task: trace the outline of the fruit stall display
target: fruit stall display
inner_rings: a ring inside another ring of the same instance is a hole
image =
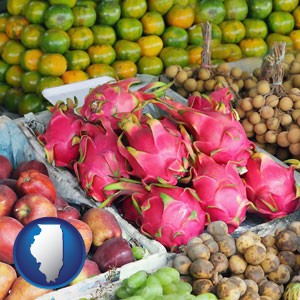
[[[182,66],[200,63],[203,44],[202,24],[206,21],[213,22],[212,34],[213,40],[211,51],[212,59],[230,61],[252,56],[263,57],[275,41],[285,41],[289,49],[299,50],[300,5],[298,0],[200,0],[172,1],[153,0],[99,1],[85,0],[35,1],[8,0],[5,13],[0,15],[0,102],[8,111],[23,114],[31,111],[35,112],[44,110],[46,104],[40,93],[45,88],[105,75],[116,76],[120,79],[134,76],[136,73],[158,75],[170,64],[178,64]]]
[[[97,211],[105,207],[116,207],[124,219],[135,225],[143,235],[155,240],[165,247],[170,253],[180,253],[192,238],[203,237],[204,229],[218,219],[227,223],[228,233],[223,239],[219,236],[220,248],[231,233],[238,229],[249,216],[260,215],[262,222],[273,219],[281,219],[299,209],[299,188],[294,166],[283,166],[271,156],[255,149],[254,143],[249,140],[241,123],[236,119],[236,115],[230,106],[233,96],[228,88],[220,89],[206,97],[189,96],[187,106],[165,95],[169,85],[163,82],[150,82],[135,90],[129,88],[141,82],[135,77],[96,86],[87,93],[81,106],[76,106],[76,99],[67,99],[57,102],[49,111],[50,116],[44,132],[35,131],[43,157],[47,159],[47,166],[57,169],[64,169],[73,174],[86,196],[98,206]],[[175,280],[172,284],[174,294],[183,292],[191,294],[193,286],[182,284]],[[144,108],[148,105],[154,105],[164,113],[160,115],[143,114]],[[234,295],[241,295],[242,291],[237,292],[237,280],[229,279]],[[203,290],[203,294],[196,297],[214,297]],[[278,191],[278,181],[286,189]],[[290,277],[293,271],[286,266],[279,269],[289,270]],[[155,288],[163,292],[163,283]],[[60,126],[64,126],[64,134],[60,135]],[[149,289],[150,294],[154,290],[145,287],[142,293]],[[20,120],[16,123],[21,125],[24,120]],[[226,278],[219,283],[225,284]],[[107,96],[112,101],[106,102]],[[219,238],[214,236],[216,243]],[[228,257],[237,253],[233,252]],[[179,210],[183,213],[178,215]]]

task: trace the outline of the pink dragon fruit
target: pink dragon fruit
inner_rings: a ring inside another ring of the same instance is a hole
[[[161,243],[168,249],[175,251],[179,246],[184,245],[193,237],[197,236],[203,232],[205,224],[205,214],[199,204],[199,199],[196,193],[193,189],[176,186],[166,186],[152,185],[149,194],[143,195],[144,201],[140,207],[142,216],[140,231],[144,234],[153,238]],[[142,194],[139,194],[135,197],[142,196]]]
[[[141,226],[142,220],[142,216],[139,207],[143,203],[137,203],[136,200],[133,200],[133,195],[131,196],[124,198],[126,199],[122,199],[119,201],[115,201],[114,204],[119,212],[125,220],[139,227]]]
[[[121,154],[125,157],[128,162],[127,173],[142,180],[143,183],[148,184],[154,182],[168,183],[175,185],[179,179],[186,175],[189,167],[189,163],[188,159],[190,155],[191,141],[189,136],[182,126],[180,131],[171,121],[166,118],[161,120],[146,116],[143,118],[141,124],[133,114],[131,118],[123,120],[121,127],[123,131],[118,140],[118,148]]]
[[[156,183],[144,186],[141,182],[125,179],[117,183],[114,183],[105,187],[107,191],[118,190],[117,195],[125,195],[125,199],[122,204],[122,200],[117,204],[121,212],[125,218],[129,217],[129,221],[133,222],[140,226],[140,232],[160,242],[169,250],[176,251],[181,245],[185,245],[191,238],[197,236],[203,232],[205,224],[205,213],[202,209],[199,203],[199,198],[195,190],[191,188]]]
[[[67,105],[62,101],[58,101],[55,106],[49,109],[52,114],[50,121],[45,132],[38,136],[38,140],[44,147],[47,159],[50,164],[54,163],[56,167],[65,167],[72,169],[73,162],[79,158],[79,151],[80,131],[84,121],[81,117],[75,114],[74,110],[77,104],[76,98],[74,102],[70,99],[67,99]]]
[[[246,166],[248,171],[244,174],[242,176],[245,182],[248,199],[253,203],[255,207],[252,211],[264,217],[269,220],[282,217],[293,212],[300,207],[300,188],[295,181],[294,174],[295,170],[295,166],[286,167],[278,163],[267,154],[262,152],[255,152],[250,158]]]
[[[164,83],[160,82],[156,82],[150,83],[135,91],[130,90],[131,86],[141,82],[137,77],[133,77],[113,82],[115,83],[110,82],[96,87],[91,90],[84,100],[84,105],[78,109],[78,113],[91,122],[97,122],[99,118],[105,116],[111,121],[113,130],[118,129],[118,123],[122,117],[126,116],[129,113],[135,113],[139,119],[142,115],[142,110],[147,100],[157,97],[164,94],[164,92],[168,86]]]
[[[204,94],[201,96],[196,95],[192,95],[188,97],[188,106],[196,109],[200,111],[218,111],[222,112],[226,114],[229,114],[233,112],[233,107],[232,109],[231,103],[234,99],[233,95],[228,88],[222,88],[212,92],[208,96]]]
[[[111,127],[108,119],[104,118],[102,120],[102,125],[97,124],[97,125],[89,123],[84,124],[82,128],[82,137],[79,145],[80,153],[80,157],[78,161],[74,163],[73,167],[76,175],[82,187],[86,192],[90,196],[96,201],[103,202],[109,199],[108,196],[113,193],[112,191],[107,193],[104,192],[104,187],[108,184],[115,182],[121,177],[129,177],[125,169],[125,159],[122,157],[117,148],[117,141],[118,137]],[[104,204],[107,205],[112,205],[109,201]]]
[[[225,164],[230,161],[241,167],[245,166],[255,146],[247,137],[244,129],[240,122],[235,117],[234,113],[225,113],[211,109],[198,110],[192,107],[188,107],[173,100],[165,97],[165,98],[156,99],[152,102],[168,112],[171,117],[177,122],[184,125],[192,135],[194,140],[193,144],[196,150],[204,153],[212,157],[216,162]]]
[[[229,162],[226,164],[218,164],[210,157],[204,154],[198,154],[196,158],[196,162],[193,168],[193,175],[192,184],[200,199],[200,204],[202,208],[206,213],[206,219],[207,223],[218,220],[224,221],[228,224],[229,232],[233,232],[245,219],[247,210],[250,204],[246,195],[246,189],[235,165]]]

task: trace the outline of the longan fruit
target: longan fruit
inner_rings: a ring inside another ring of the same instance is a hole
[[[223,84],[219,82],[216,82],[215,86],[214,84],[214,91],[218,90],[222,88],[224,88]]]
[[[266,105],[262,107],[261,106],[260,113],[261,117],[264,119],[269,119],[273,117],[275,112],[274,113],[274,109],[271,107],[267,105]]]
[[[266,100],[266,105],[267,105],[273,108],[277,106],[279,102],[279,97],[277,95],[273,94],[274,95],[269,95],[267,96],[265,102]]]
[[[286,91],[290,91],[293,87],[292,82],[291,80],[287,80],[283,82],[282,85]]]
[[[261,123],[255,124],[253,128],[253,131],[258,135],[263,135],[267,130],[266,124],[262,122]]]
[[[186,66],[182,69],[187,72],[188,78],[192,77],[193,73],[193,70],[190,66]]]
[[[175,78],[175,82],[180,83],[178,84],[183,84],[183,82],[185,82],[188,78],[188,73],[186,71],[182,70],[181,70],[176,74]]]
[[[188,92],[192,92],[196,90],[197,86],[197,83],[195,79],[193,78],[189,78],[185,81],[184,81],[183,85],[184,89]]]
[[[188,91],[184,90],[186,89],[182,87],[178,87],[176,90],[176,92],[180,95],[185,98],[189,96],[189,95]]]
[[[300,100],[298,100],[294,102],[293,107],[295,109],[300,109]]]
[[[214,89],[214,85],[215,87],[216,81],[213,79],[209,79],[205,81],[204,84],[204,89],[207,91],[213,91]]]
[[[258,94],[263,95],[269,94],[271,89],[270,90],[270,85],[268,81],[264,80],[262,80],[258,82],[257,86],[257,90]]]
[[[300,88],[293,88],[291,91],[291,93],[295,94],[300,96]]]
[[[165,71],[165,75],[170,78],[173,79],[174,79],[176,75],[181,69],[182,68],[178,65],[171,65],[167,67],[166,67]]]
[[[239,91],[239,88],[237,84],[233,83],[234,84],[230,84],[232,85],[230,86],[232,90],[236,93],[240,92]]]
[[[250,123],[248,119],[243,119],[241,123],[242,123],[243,129],[244,127],[245,132],[253,133],[254,127],[254,125]]]
[[[253,75],[257,78],[259,78],[261,75],[261,69],[259,66],[257,69],[256,67],[253,71]]]
[[[256,133],[255,137],[256,141],[261,144],[265,144],[266,140],[265,142],[265,135],[264,134],[262,135],[257,135]]]
[[[288,111],[293,108],[293,104],[294,104],[292,99],[290,97],[286,96],[284,97],[282,97],[279,101],[278,107],[283,111]]]
[[[191,94],[191,95],[196,96],[201,96],[201,93],[200,92],[196,90],[197,91],[193,91]]]
[[[295,102],[295,101],[300,100],[300,89],[298,88],[292,88],[289,92],[288,96]]]
[[[293,75],[293,76],[291,80],[292,80],[292,82],[293,87],[299,88],[300,86],[300,74],[297,74]]]
[[[278,119],[278,118],[273,117],[266,120],[266,125],[269,131],[270,130],[274,130],[274,131],[278,129],[280,127],[280,123]]]
[[[252,102],[252,104],[255,109],[260,109],[264,104],[265,106],[266,101],[264,97],[261,95],[255,95],[257,96],[253,97]]]
[[[296,60],[294,60],[291,64],[289,70],[290,74],[296,74],[300,73],[300,62]]]
[[[259,123],[261,122],[261,118],[259,113],[255,111],[251,111],[251,112],[248,118],[249,122],[254,125]]]
[[[277,138],[277,134],[276,131],[270,130],[269,130],[265,133],[265,137],[264,137],[266,142],[270,144],[272,144],[276,143]]]
[[[289,146],[289,152],[294,156],[300,155],[300,144],[299,142],[297,143],[291,143]]]
[[[248,92],[248,96],[252,98],[253,98],[258,95],[256,87],[251,88]]]
[[[201,93],[204,91],[204,81],[202,80],[197,80],[196,84],[197,82],[196,90]]]
[[[244,85],[244,81],[241,79],[237,80],[236,79],[235,83],[238,87],[240,91],[242,89]]]
[[[291,144],[298,143],[300,142],[300,128],[296,125],[298,127],[293,127],[288,130],[287,138]]]
[[[247,79],[251,76],[249,72],[247,71],[243,71],[241,75],[241,79],[245,80],[246,79]]]
[[[226,81],[228,84],[232,84],[233,83],[233,79],[230,77],[226,77]]]
[[[216,68],[216,72],[219,74],[228,74],[230,70],[230,66],[229,64],[224,62],[224,63],[219,64]]]
[[[245,80],[244,85],[245,89],[250,90],[252,88],[256,87],[256,82],[252,79],[254,78],[249,78]]]
[[[286,53],[284,58],[284,62],[288,64],[290,64],[294,61],[292,60],[295,60],[295,55],[293,53],[289,52],[290,53]]]
[[[298,235],[296,236],[300,236],[300,221],[293,221],[288,225],[288,229],[295,232]],[[296,254],[296,263],[300,258],[300,252],[297,256]],[[299,265],[300,267],[300,264]]]
[[[277,144],[281,147],[285,148],[289,146],[290,143],[289,142],[287,138],[287,136],[288,132],[286,131],[280,131],[282,132],[278,133],[277,138]]]
[[[205,81],[209,79],[211,76],[211,74],[209,70],[203,67],[201,67],[198,72],[198,79]]]
[[[230,72],[230,76],[235,79],[239,79],[242,75],[242,71],[243,72],[241,68],[237,67],[232,67],[234,68],[231,68]]]
[[[289,68],[290,68],[289,64],[288,64],[284,62],[283,61],[283,65],[282,63],[283,67],[284,74],[286,77],[289,72]]]
[[[252,100],[250,97],[245,97],[247,98],[243,98],[240,104],[240,108],[246,112],[249,111],[253,109]]]
[[[293,120],[291,115],[286,113],[282,115],[281,114],[280,120],[280,124],[283,126],[289,126],[292,122]]]
[[[240,108],[241,107],[236,107],[235,109],[238,114],[239,118],[242,119],[245,117],[245,111]]]
[[[296,61],[300,61],[300,57],[299,53],[296,53],[295,55],[295,59]]]

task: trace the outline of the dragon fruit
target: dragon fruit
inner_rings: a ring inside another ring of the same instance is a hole
[[[145,194],[140,193],[135,196],[136,200],[139,197],[143,197],[142,205],[140,207],[142,217],[141,218],[141,222],[140,231],[144,234],[153,238],[161,243],[168,249],[174,251],[179,247],[186,244],[193,237],[197,236],[203,232],[205,224],[205,213],[201,208],[199,204],[199,199],[196,193],[193,189],[176,186],[151,185],[151,188],[149,192]]]
[[[48,124],[46,131],[38,136],[38,140],[44,147],[47,160],[50,164],[54,163],[56,167],[65,167],[72,169],[73,164],[79,157],[79,150],[80,132],[81,128],[85,121],[73,111],[77,105],[76,97],[74,103],[71,99],[67,99],[67,104],[62,101],[58,101],[54,107],[49,108],[49,110],[52,114],[50,121]]]
[[[206,222],[209,223],[220,219],[228,224],[229,232],[233,232],[245,219],[248,208],[250,204],[247,198],[246,189],[235,165],[230,162],[226,164],[218,164],[210,157],[204,154],[197,154],[196,161],[192,170],[193,174],[192,185],[196,191],[200,199],[200,204],[202,208],[206,213]]]
[[[141,233],[154,239],[160,242],[169,250],[176,251],[181,245],[185,245],[191,238],[197,236],[203,232],[205,224],[205,213],[202,209],[199,202],[199,197],[194,189],[187,187],[182,187],[165,184],[151,184],[145,187],[141,182],[124,180],[104,188],[108,190],[119,190],[121,194],[126,195],[124,202],[122,201],[117,204],[124,218],[139,225]]]
[[[300,188],[295,181],[294,174],[295,170],[295,166],[291,165],[290,167],[283,166],[277,162],[267,154],[263,152],[255,152],[250,158],[246,166],[248,171],[242,175],[245,183],[248,198],[254,205],[254,209],[250,210],[264,217],[269,220],[282,217],[293,212],[300,207]]]
[[[235,113],[223,113],[223,111],[217,111],[213,109],[207,109],[199,110],[192,107],[188,107],[182,104],[178,103],[171,99],[166,97],[154,100],[152,102],[168,112],[171,117],[177,122],[184,125],[191,134],[194,140],[193,145],[196,150],[204,153],[212,157],[216,162],[224,164],[230,161],[241,167],[245,166],[255,146],[247,137],[244,129],[240,122],[235,117]]]
[[[190,137],[182,126],[180,131],[172,122],[165,117],[161,120],[153,118],[149,115],[144,117],[140,123],[133,114],[131,118],[123,120],[121,127],[123,131],[118,140],[118,148],[121,154],[125,157],[128,162],[127,172],[132,176],[137,177],[145,184],[156,182],[165,183],[176,185],[179,179],[186,175],[189,167],[189,163],[188,159],[190,155],[191,143]]]
[[[90,90],[89,94],[84,98],[84,105],[77,110],[79,114],[90,122],[97,122],[101,117],[105,116],[111,121],[113,130],[119,129],[118,122],[129,113],[135,113],[139,119],[142,115],[142,110],[147,100],[163,95],[168,86],[167,84],[160,82],[152,82],[135,91],[130,90],[131,86],[141,82],[136,76],[131,78],[124,79],[113,83],[111,82],[98,86]]]
[[[196,109],[200,111],[218,111],[227,114],[229,114],[233,112],[233,107],[232,109],[231,103],[234,99],[234,97],[230,90],[226,88],[222,88],[212,92],[208,96],[204,94],[202,96],[196,95],[192,95],[188,97],[188,106]]]
[[[117,148],[117,141],[118,137],[110,125],[110,121],[104,117],[102,120],[102,125],[88,123],[84,124],[81,131],[82,135],[79,146],[80,154],[80,158],[73,166],[76,176],[82,187],[86,192],[90,196],[95,200],[101,202],[107,201],[109,202],[104,204],[110,206],[111,202],[108,201],[108,196],[114,192],[111,191],[106,194],[104,191],[104,187],[108,184],[115,182],[121,177],[129,177],[125,169],[125,159],[122,157]]]

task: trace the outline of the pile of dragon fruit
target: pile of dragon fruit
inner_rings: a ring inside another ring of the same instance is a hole
[[[167,84],[160,82],[150,83],[134,91],[130,88],[141,81],[137,78],[130,78],[114,82],[109,82],[91,89],[86,96],[82,107],[76,107],[77,103],[69,99],[57,102],[55,106],[49,109],[52,114],[46,131],[37,138],[43,144],[48,162],[58,167],[66,167],[75,174],[86,195],[94,199],[101,207],[115,205],[125,219],[135,224],[143,234],[157,240],[169,250],[175,251],[180,246],[186,244],[189,239],[200,234],[208,223],[217,220],[224,220],[228,225],[231,233],[246,219],[246,213],[256,213],[268,220],[282,217],[298,209],[300,205],[300,188],[294,179],[295,165],[287,167],[277,163],[272,157],[256,150],[254,143],[249,140],[232,106],[233,96],[227,88],[223,88],[206,95],[189,97],[185,106],[166,96]],[[144,107],[149,104],[154,105],[162,112],[159,117],[144,113]]]

